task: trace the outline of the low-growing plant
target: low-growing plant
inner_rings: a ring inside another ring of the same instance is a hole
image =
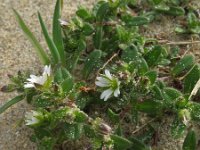
[[[200,21],[197,16],[196,17],[195,11],[190,11],[187,16],[186,20],[187,20],[185,24],[181,26],[176,27],[175,30],[177,33],[182,33],[187,34],[185,33],[199,34],[200,32]]]
[[[0,114],[14,104],[24,99],[34,108],[25,114],[24,123],[34,131],[31,140],[37,144],[39,149],[43,149],[47,150],[65,147],[65,149],[80,146],[78,149],[112,149],[121,150],[125,149],[146,150],[151,149],[152,142],[156,134],[161,121],[167,118],[173,118],[173,122],[171,125],[171,133],[174,138],[178,138],[184,136],[184,132],[188,132],[183,145],[183,150],[195,150],[197,142],[196,135],[190,123],[200,122],[200,103],[193,101],[199,96],[198,92],[200,85],[200,67],[192,54],[185,54],[181,56],[178,48],[162,45],[155,39],[149,39],[144,36],[140,30],[144,25],[148,25],[152,20],[147,14],[141,13],[141,15],[134,14],[133,10],[139,8],[137,1],[123,0],[98,1],[91,10],[87,9],[83,7],[79,7],[74,17],[68,21],[61,20],[62,4],[62,0],[57,0],[54,13],[52,36],[49,34],[41,15],[38,13],[39,22],[50,53],[46,52],[20,16],[18,12],[14,10],[15,15],[20,27],[36,49],[38,56],[45,67],[42,74],[33,75],[29,73],[25,73],[19,72],[17,76],[10,76],[12,83],[0,89],[4,92],[11,92],[16,90],[21,94],[9,101],[0,108]],[[178,6],[183,2],[168,0],[169,1],[150,0],[147,4],[151,3],[156,11],[177,16],[184,15],[184,9]],[[142,123],[141,118],[147,120]],[[138,130],[135,126],[139,126]]]

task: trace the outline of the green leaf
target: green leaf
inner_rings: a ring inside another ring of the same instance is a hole
[[[49,130],[41,128],[38,128],[34,130],[36,138],[41,140],[45,137],[47,137],[51,136],[51,132],[50,134]]]
[[[64,47],[62,35],[62,32],[59,20],[61,15],[61,1],[59,0],[57,0],[54,12],[53,21],[53,30],[52,32],[53,36],[53,40],[55,44],[60,55],[61,61],[63,65],[65,64],[65,60]]]
[[[81,39],[82,40],[79,40],[78,44],[78,48],[74,53],[72,57],[71,62],[69,68],[70,71],[74,70],[76,67],[79,60],[79,58],[82,53],[87,47],[86,42],[85,41]]]
[[[160,4],[163,0],[152,0],[155,5],[156,5]]]
[[[143,112],[154,115],[159,114],[161,113],[162,109],[162,103],[159,101],[149,100],[148,100],[141,102],[137,103],[136,108],[137,110]]]
[[[24,95],[21,95],[17,96],[14,98],[5,103],[4,105],[0,107],[0,115],[2,113],[7,109],[13,105],[19,102],[25,98],[25,96]]]
[[[91,35],[94,31],[94,27],[90,24],[89,23],[85,23],[82,29],[83,34],[87,36]]]
[[[54,82],[60,83],[64,81],[65,79],[72,78],[71,74],[69,72],[66,68],[62,67],[61,67],[57,69],[55,75],[54,80],[56,81]]]
[[[148,77],[149,81],[150,79],[151,84],[154,84],[156,80],[157,76],[157,72],[155,71],[150,71],[146,72],[144,76]]]
[[[49,106],[52,106],[53,104],[53,102],[48,99],[42,98],[41,99],[40,97],[32,101],[33,106],[38,108],[41,107],[45,108]]]
[[[138,50],[136,46],[134,45],[132,45],[128,47],[122,51],[121,59],[125,62],[128,63],[131,61],[135,61],[139,56]]]
[[[38,16],[42,30],[47,44],[51,52],[51,54],[55,63],[58,64],[60,60],[60,55],[53,41],[49,35],[43,20],[39,12],[38,11]]]
[[[72,90],[73,86],[73,79],[72,78],[68,78],[64,80],[61,85],[62,89],[62,91],[66,94],[70,94],[68,93]]]
[[[149,67],[145,59],[143,58],[141,58],[136,61],[136,65],[138,65],[138,71],[139,75],[144,75],[149,69]]]
[[[160,4],[155,6],[155,10],[159,12],[166,12],[170,10],[170,7],[164,4]]]
[[[144,143],[133,137],[132,137],[129,139],[132,143],[131,149],[136,150],[150,150]]]
[[[185,10],[181,7],[179,7],[171,6],[169,11],[166,13],[173,16],[183,16],[185,14]]]
[[[88,115],[82,111],[78,110],[79,111],[75,111],[74,113],[76,117],[75,120],[75,122],[79,123],[83,123],[87,121],[88,119]]]
[[[93,50],[95,51],[91,52],[87,59],[85,63],[85,65],[83,69],[83,75],[86,79],[90,74],[90,73],[96,69],[99,65],[100,60],[102,53],[102,51],[100,50]]]
[[[162,100],[163,98],[163,94],[159,86],[158,85],[154,85],[152,88],[152,92],[153,92],[155,98],[159,100]]]
[[[191,130],[190,130],[187,135],[184,141],[182,149],[185,150],[196,150],[197,145],[195,131]]]
[[[181,34],[186,33],[187,33],[187,30],[184,28],[180,27],[176,27],[175,30],[175,32],[179,33],[183,33]]]
[[[154,46],[152,50],[151,50],[146,54],[145,55],[145,59],[148,64],[149,67],[155,66],[158,62],[160,57],[161,57],[161,56],[163,49],[161,46]]]
[[[114,113],[111,109],[108,109],[108,116],[110,120],[114,123],[119,123],[120,122],[120,118],[118,114]]]
[[[197,121],[199,121],[200,123],[200,104],[198,103],[193,102],[193,103],[190,104],[191,114],[191,116],[192,120]]]
[[[102,22],[105,16],[109,9],[109,4],[106,2],[105,2],[101,4],[98,9],[96,15],[96,19],[98,22]]]
[[[125,150],[131,147],[132,146],[132,142],[127,139],[124,138],[116,135],[111,135],[111,138],[114,142],[114,149],[119,150]]]
[[[25,23],[20,16],[17,11],[13,9],[14,13],[19,25],[25,34],[28,38],[29,40],[35,48],[38,55],[43,64],[47,65],[49,64],[49,60],[47,55],[44,50],[35,37],[26,25]]]
[[[125,62],[129,64],[130,70],[134,70],[131,68],[138,69],[138,73],[141,75],[143,75],[147,72],[149,68],[148,69],[148,65],[144,58],[142,57],[138,51],[138,48],[134,45],[132,45],[128,47],[122,51],[121,59]]]
[[[82,135],[84,130],[83,129],[83,125],[81,124],[76,123],[78,124],[69,124],[65,123],[63,126],[63,133],[62,131],[61,135],[63,139],[64,140],[68,139],[69,140],[78,140]]]
[[[172,123],[171,129],[171,133],[173,137],[177,139],[178,138],[180,138],[183,134],[186,128],[186,125],[181,122],[183,121],[180,121],[177,117],[173,120],[175,121]]]
[[[181,92],[176,89],[168,87],[167,87],[163,89],[163,95],[164,99],[168,101],[172,101],[172,102],[176,100],[178,98],[182,96],[183,96]]]
[[[195,14],[193,12],[189,12],[187,18],[188,24],[190,28],[193,28],[199,25],[199,21]]]
[[[194,65],[195,61],[195,59],[194,55],[190,54],[186,55],[175,65],[175,66],[172,71],[172,73],[174,76],[178,76],[179,75],[184,71],[190,68]]]
[[[183,85],[184,87],[184,93],[186,93],[190,94],[198,81],[200,77],[200,68],[199,64],[196,64],[187,74],[184,79]]]
[[[84,131],[86,136],[90,138],[94,138],[96,135],[94,130],[91,126],[86,124],[85,126],[84,124]]]
[[[102,26],[98,26],[96,29],[93,39],[93,42],[96,49],[101,49],[102,43],[103,31],[103,27]]]
[[[90,13],[89,12],[86,8],[81,7],[76,11],[76,15],[81,18],[81,19],[86,20],[91,17]]]
[[[126,20],[126,25],[131,26],[139,26],[144,25],[149,23],[149,22],[148,18],[139,16],[135,17],[133,17]]]
[[[54,148],[55,143],[55,139],[54,139],[51,137],[44,137],[44,138],[40,140],[40,143],[38,147],[39,150],[53,150]]]
[[[178,7],[174,6],[169,7],[165,5],[161,4],[162,5],[157,5],[155,8],[156,11],[170,15],[175,16],[183,16],[185,13],[184,9],[182,7]]]

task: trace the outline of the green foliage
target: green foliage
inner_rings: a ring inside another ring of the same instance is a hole
[[[176,65],[173,69],[172,72],[173,75],[176,76],[181,75],[179,74],[183,73],[184,70],[185,72],[185,70],[190,68],[194,65],[195,61],[195,57],[193,55],[187,54],[189,55],[185,55]]]
[[[111,139],[114,141],[115,147],[113,147],[117,150],[126,149],[131,148],[132,144],[132,142],[122,137],[115,135],[111,135]]]
[[[53,40],[55,44],[60,55],[61,61],[63,65],[65,64],[65,60],[64,47],[62,35],[62,32],[59,20],[61,15],[61,0],[57,0],[54,12],[53,21],[53,27],[52,32],[53,36]]]
[[[127,23],[125,24],[128,26],[138,26],[148,24],[149,22],[148,18],[139,16],[140,17],[135,17],[127,16],[122,20]]]
[[[178,138],[182,137],[185,131],[186,127],[185,123],[184,125],[183,122],[179,121],[181,120],[177,118],[175,118],[172,124],[171,129],[171,133],[174,138]]]
[[[5,103],[1,108],[0,106],[0,115],[2,113],[7,109],[13,105],[23,100],[24,99],[24,95],[18,95],[20,96],[16,96],[16,97],[12,99],[7,102],[6,101],[6,105]]]
[[[199,34],[200,32],[200,22],[198,18],[195,14],[195,12],[191,11],[187,14],[187,19],[186,17],[187,22],[186,26],[179,26],[175,28],[175,31],[178,33],[182,33],[186,34],[184,33]]]
[[[42,63],[47,65],[48,63],[49,65],[49,60],[47,55],[44,50],[35,37],[26,25],[25,23],[20,16],[16,10],[13,10],[15,14],[17,20],[19,24],[19,25],[25,34],[28,38],[35,48],[39,58],[41,59]]]
[[[191,93],[194,88],[200,77],[200,68],[199,64],[197,64],[192,67],[192,68],[187,74],[184,79],[184,84],[183,82],[184,89],[184,93],[189,93],[187,94]]]
[[[39,12],[38,15],[38,16],[42,30],[47,44],[48,44],[48,46],[51,52],[52,58],[53,56],[53,60],[55,63],[59,63],[60,59],[60,55],[53,41],[50,37],[47,31],[46,27],[40,14]]]
[[[21,28],[36,48],[39,57],[45,65],[51,64],[51,71],[49,70],[50,66],[45,66],[44,72],[34,75],[20,73],[16,76],[10,77],[12,83],[2,87],[1,92],[10,92],[17,90],[21,94],[3,105],[0,109],[0,114],[8,108],[23,99],[27,100],[34,110],[27,113],[25,120],[26,125],[33,129],[34,133],[30,139],[37,144],[39,149],[49,150],[61,145],[66,142],[74,145],[79,144],[84,148],[89,146],[92,149],[147,150],[151,149],[152,143],[156,139],[157,125],[170,118],[175,120],[170,124],[172,137],[179,138],[183,136],[186,130],[190,129],[189,125],[190,121],[200,122],[200,104],[193,101],[198,99],[199,81],[200,76],[199,65],[192,54],[186,54],[182,57],[182,47],[167,45],[161,43],[155,39],[149,39],[143,35],[143,31],[148,30],[148,26],[152,21],[156,22],[158,18],[162,19],[162,15],[178,16],[187,17],[187,27],[179,28],[178,31],[184,31],[184,33],[199,33],[199,21],[196,16],[191,10],[187,13],[182,6],[185,0],[147,0],[149,1],[126,0],[106,1],[102,0],[96,3],[92,9],[88,9],[83,7],[79,7],[74,17],[66,22],[60,20],[63,0],[57,0],[54,12],[52,38],[48,31],[39,12],[38,15],[39,20],[45,39],[50,51],[51,56],[49,58],[17,12],[14,10],[16,17]],[[189,131],[186,137],[182,149],[195,150],[196,141],[194,131]],[[71,145],[65,149],[71,149]],[[143,124],[144,120],[145,115],[145,124]]]
[[[102,54],[101,50],[94,50],[88,57],[85,63],[85,65],[83,69],[83,76],[87,78],[92,72],[93,71],[98,68],[100,61],[99,63]]]
[[[191,130],[192,131],[189,131],[184,141],[182,149],[185,150],[196,150],[196,136],[195,131]]]

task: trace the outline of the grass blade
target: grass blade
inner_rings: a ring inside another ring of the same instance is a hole
[[[38,11],[38,16],[42,30],[46,41],[49,48],[51,52],[53,59],[56,64],[58,64],[60,60],[60,55],[53,41],[49,35],[47,29],[41,16],[39,12]]]
[[[13,105],[24,99],[25,96],[24,95],[21,95],[17,96],[14,98],[10,100],[5,104],[1,107],[0,108],[0,115],[2,113],[7,109]]]
[[[53,32],[52,30],[53,36],[53,40],[57,48],[60,55],[62,64],[65,64],[64,50],[64,46],[62,36],[62,32],[59,20],[60,19],[61,11],[61,0],[57,0],[57,1],[54,12],[53,21]]]
[[[47,55],[40,44],[37,40],[33,34],[26,25],[25,23],[16,10],[13,9],[14,13],[19,24],[19,25],[32,44],[35,48],[38,55],[43,64],[47,65],[48,63],[49,65],[49,60]]]

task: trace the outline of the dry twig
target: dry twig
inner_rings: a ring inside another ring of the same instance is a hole
[[[141,130],[149,124],[156,120],[157,118],[157,117],[150,120],[139,128],[132,132],[132,134],[134,134]]]
[[[200,41],[180,41],[176,42],[165,40],[161,40],[157,42],[160,44],[173,45],[181,45],[194,44],[199,44],[200,42]]]

